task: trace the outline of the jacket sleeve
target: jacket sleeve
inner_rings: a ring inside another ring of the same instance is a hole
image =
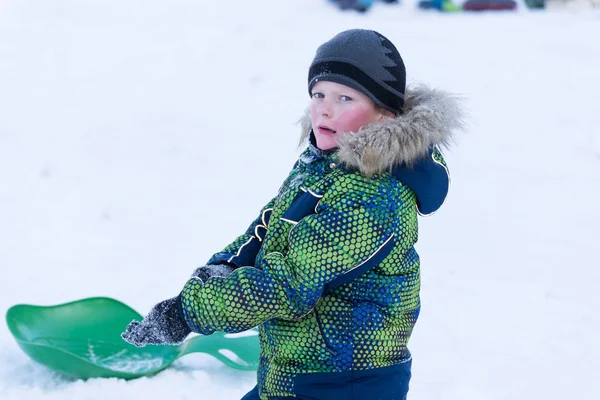
[[[207,263],[207,265],[220,264],[226,264],[231,265],[235,268],[246,266],[254,266],[256,257],[261,247],[265,235],[272,210],[275,202],[275,197],[268,204],[264,206],[258,216],[247,229],[245,233],[238,237],[230,244],[221,251],[213,255]]]
[[[210,279],[205,283],[197,279],[190,279],[181,293],[183,316],[193,331],[203,334],[210,334],[215,331],[238,332],[252,328],[272,318],[295,319],[308,314],[314,307],[324,292],[348,281],[381,262],[391,251],[396,240],[393,231],[401,232],[401,213],[402,201],[390,197],[382,191],[375,190],[373,195],[367,196],[361,191],[355,191],[353,196],[339,190],[340,195],[332,199],[316,213],[303,218],[298,223],[288,222],[293,228],[289,233],[289,247],[287,254],[269,253],[262,258],[256,268],[239,268],[226,278]]]

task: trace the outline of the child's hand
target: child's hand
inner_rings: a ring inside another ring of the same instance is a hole
[[[120,335],[125,341],[138,347],[142,347],[149,344],[178,344],[184,341],[187,336],[191,333],[191,330],[183,318],[179,309],[181,306],[178,301],[177,297],[160,302],[155,305],[149,313],[141,322],[133,321],[127,326],[125,331]]]

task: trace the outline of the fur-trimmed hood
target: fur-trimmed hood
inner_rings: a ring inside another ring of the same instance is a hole
[[[377,173],[390,172],[395,166],[404,165],[411,166],[420,159],[427,157],[434,146],[446,147],[453,142],[453,132],[463,129],[464,124],[463,120],[464,116],[458,97],[436,89],[432,89],[425,85],[420,84],[408,87],[405,96],[404,113],[394,118],[385,118],[382,122],[374,123],[362,128],[357,133],[343,133],[337,137],[339,160],[349,168],[358,170],[364,175],[369,177]],[[305,143],[311,135],[312,127],[308,109],[300,121],[302,129],[301,136],[301,144]]]
[[[366,177],[388,172],[413,190],[416,196],[418,212],[422,215],[429,215],[439,209],[445,200],[449,189],[450,179],[446,165],[438,147],[448,147],[453,141],[453,133],[464,128],[464,114],[458,97],[439,90],[431,89],[425,85],[415,85],[407,89],[405,98],[404,113],[394,118],[386,118],[380,122],[367,125],[355,133],[343,133],[337,136],[338,148],[335,152],[339,160],[348,170],[357,170]],[[301,145],[310,139],[314,151],[314,140],[309,111],[300,120],[302,127]]]

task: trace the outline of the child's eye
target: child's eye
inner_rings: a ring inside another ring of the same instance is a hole
[[[319,92],[316,92],[312,94],[312,97],[315,98],[324,98],[324,95],[323,94]]]
[[[343,101],[352,101],[352,98],[351,97],[342,95],[341,97],[340,95],[340,99]]]

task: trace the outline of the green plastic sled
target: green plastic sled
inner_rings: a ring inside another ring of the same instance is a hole
[[[208,354],[215,357],[230,367],[243,370],[256,370],[259,357],[259,347],[256,330],[233,335],[218,333],[207,336],[194,336],[178,346],[154,345],[138,348],[125,342],[120,336],[127,324],[133,320],[141,320],[142,316],[130,307],[114,299],[102,297],[95,297],[53,306],[16,305],[7,310],[6,319],[9,329],[21,349],[34,360],[51,369],[80,379],[113,377],[127,379],[133,379],[158,373],[171,365],[176,359],[190,353],[199,352]]]

